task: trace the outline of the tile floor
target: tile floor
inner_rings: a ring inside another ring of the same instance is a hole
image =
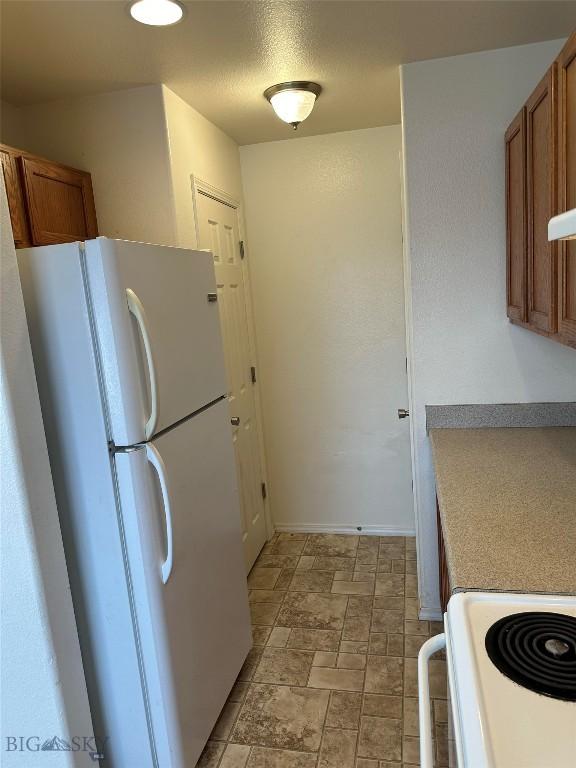
[[[254,644],[200,760],[197,768],[386,768],[418,765],[417,652],[426,638],[443,630],[440,623],[417,620],[416,546],[413,538],[280,533],[267,543],[248,577]],[[447,766],[447,716],[445,660],[437,658],[430,663],[437,766]]]

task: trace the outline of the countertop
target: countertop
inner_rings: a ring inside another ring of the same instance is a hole
[[[430,434],[436,474],[437,492],[452,591],[472,590],[576,594],[576,428],[570,427],[538,428],[431,429]]]

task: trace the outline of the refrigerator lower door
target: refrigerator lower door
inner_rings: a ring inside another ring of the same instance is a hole
[[[227,390],[213,260],[210,253],[110,239],[102,237],[85,243],[87,281],[101,366],[112,441],[117,445],[128,446],[147,440],[225,394]]]
[[[135,618],[142,649],[143,684],[150,707],[150,721],[158,765],[164,768],[185,768],[195,765],[230,691],[252,642],[241,536],[239,505],[226,399],[222,400],[137,450],[116,455],[116,468],[127,547],[128,565],[133,586]]]

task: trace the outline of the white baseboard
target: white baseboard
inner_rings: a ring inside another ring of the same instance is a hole
[[[372,525],[360,526],[351,524],[343,525],[301,524],[289,524],[275,523],[275,530],[280,532],[323,533],[361,535],[388,536],[415,536],[415,529],[390,526],[370,526]]]
[[[419,611],[419,616],[420,620],[443,621],[443,616],[441,609],[430,608],[421,608]]]

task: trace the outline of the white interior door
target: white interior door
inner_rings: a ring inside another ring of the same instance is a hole
[[[266,540],[266,524],[262,485],[264,479],[261,467],[259,438],[257,425],[255,396],[251,369],[254,364],[251,353],[250,328],[247,301],[247,279],[241,256],[237,209],[200,192],[197,196],[197,209],[199,232],[199,247],[213,251],[228,385],[228,395],[241,497],[242,527],[246,564],[250,569]]]

